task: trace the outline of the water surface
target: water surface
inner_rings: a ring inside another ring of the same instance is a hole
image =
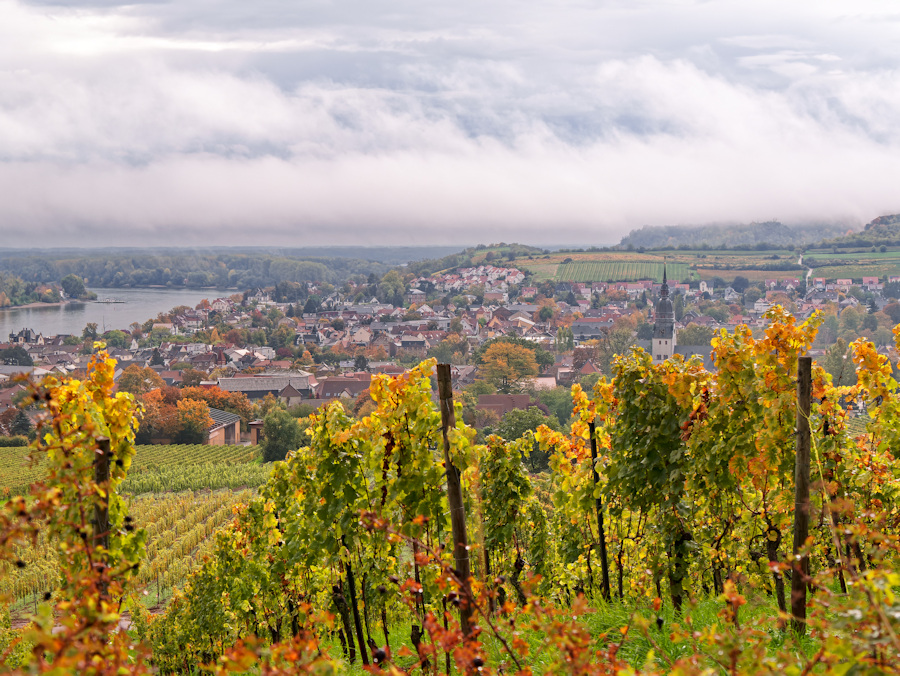
[[[5,342],[11,332],[17,332],[25,328],[30,328],[46,336],[62,334],[81,334],[87,323],[96,322],[99,331],[117,329],[128,329],[132,322],[142,323],[179,305],[195,306],[205,298],[211,300],[234,292],[223,292],[212,289],[201,290],[179,289],[118,289],[92,288],[100,301],[107,298],[126,301],[124,303],[74,302],[59,306],[51,305],[44,307],[16,308],[0,310],[0,342]]]

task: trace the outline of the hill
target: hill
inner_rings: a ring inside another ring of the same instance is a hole
[[[822,235],[836,237],[847,232],[847,226],[834,224],[786,225],[778,221],[768,221],[745,224],[715,224],[700,226],[646,226],[632,231],[620,241],[619,247],[653,249],[673,248],[752,249],[765,250],[807,245],[821,240]]]
[[[900,245],[900,214],[880,216],[864,226],[861,232],[848,234],[830,239],[823,240],[819,246],[844,248],[851,247],[866,247],[886,245]]]

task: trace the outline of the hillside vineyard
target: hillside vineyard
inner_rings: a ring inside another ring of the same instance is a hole
[[[495,673],[503,663],[523,672],[615,673],[624,668],[646,673],[698,673],[719,662],[725,645],[733,672],[754,673],[809,669],[842,674],[849,663],[890,673],[899,665],[894,594],[898,549],[895,519],[898,474],[893,457],[900,403],[889,363],[863,340],[852,346],[859,384],[837,388],[817,364],[812,369],[810,530],[798,554],[808,558],[808,575],[792,563],[797,362],[815,338],[819,317],[800,323],[776,306],[763,336],[755,339],[745,327],[719,334],[713,343],[714,374],[678,356],[658,364],[640,348],[617,359],[612,380],[601,379],[590,394],[574,386],[575,418],[569,433],[544,428],[513,442],[494,436],[479,445],[457,409],[455,423],[442,416],[432,399],[432,360],[397,376],[372,378],[372,413],[355,419],[337,402],[312,417],[308,443],[278,464],[256,494],[210,495],[189,512],[176,510],[177,502],[127,503],[116,497],[133,461],[132,395],[110,391],[112,362],[99,353],[86,381],[50,382],[38,390],[49,416],[35,453],[43,454],[46,479],[2,505],[3,588],[20,595],[27,576],[54,564],[48,542],[58,543],[61,586],[32,583],[40,621],[33,632],[5,632],[5,664],[85,664],[85,673],[107,673],[109,664],[137,673],[150,667],[175,674],[213,663],[298,671],[351,670],[356,662],[392,668]],[[191,532],[220,528],[161,615],[151,616],[137,598],[154,590],[155,576],[184,575],[165,571],[190,542],[168,556],[157,542],[168,526],[144,522],[148,509]],[[453,552],[446,488],[447,461],[460,472],[472,578],[460,579]],[[800,574],[808,591],[805,620],[792,630],[786,584]],[[522,461],[539,447],[550,452],[549,473],[530,475]],[[106,641],[124,606],[130,609],[132,634]],[[647,647],[666,640],[679,647],[645,661]],[[109,455],[109,478],[97,469],[97,447]],[[457,612],[468,609],[474,618],[467,634],[462,632]],[[110,531],[95,530],[106,518]]]

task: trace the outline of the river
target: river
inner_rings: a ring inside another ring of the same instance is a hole
[[[97,324],[98,330],[127,329],[133,321],[141,323],[179,305],[194,307],[205,298],[211,300],[234,293],[212,289],[201,290],[160,288],[120,289],[92,288],[99,300],[112,299],[124,301],[123,303],[73,302],[62,305],[49,305],[45,307],[11,308],[0,311],[0,342],[6,342],[10,333],[29,328],[44,335],[73,334],[80,335],[87,323],[93,322]]]

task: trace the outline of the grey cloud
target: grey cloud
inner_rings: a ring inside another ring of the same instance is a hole
[[[0,150],[0,228],[53,231],[68,243],[98,236],[147,241],[170,231],[199,244],[212,232],[231,241],[331,241],[334,237],[434,241],[495,239],[615,241],[624,229],[650,223],[816,218],[865,220],[900,206],[892,179],[900,168],[900,80],[897,22],[879,20],[878,3],[862,1],[858,15],[847,17],[837,1],[791,9],[773,2],[491,2],[286,2],[30,3],[0,0]]]

